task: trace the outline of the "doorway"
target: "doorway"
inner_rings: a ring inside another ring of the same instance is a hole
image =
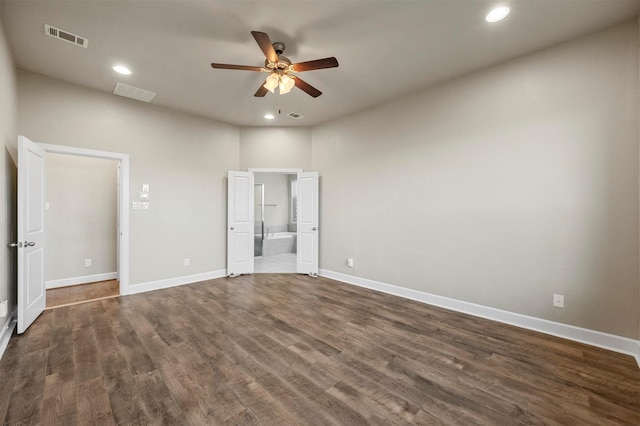
[[[116,249],[117,275],[119,295],[129,295],[129,184],[130,168],[129,155],[125,154],[66,146],[38,143],[47,153],[71,155],[99,159],[115,160],[117,163],[117,170],[116,179],[117,191],[116,204],[117,212]]]
[[[45,224],[46,234],[45,257],[46,307],[50,308],[118,295],[117,246],[117,228],[118,160],[98,158],[47,152],[46,157],[46,172]]]
[[[262,240],[263,233],[270,236],[276,232],[267,227],[262,232],[262,224],[257,224],[255,219],[256,213],[254,205],[256,201],[254,173],[272,173],[290,175],[296,174],[295,203],[284,202],[282,207],[289,206],[295,210],[295,255],[296,263],[295,272],[317,277],[319,271],[318,258],[319,181],[319,172],[304,172],[298,169],[249,169],[249,172],[229,171],[227,182],[227,275],[231,277],[256,272],[254,267],[256,252],[260,252],[265,257],[265,247],[261,245],[260,250],[256,249],[257,233]],[[271,203],[266,197],[263,206],[266,210]],[[273,270],[269,272],[282,272],[279,270]],[[258,186],[259,190],[265,188]],[[291,229],[287,223],[286,228]]]
[[[296,273],[297,241],[297,173],[255,172],[254,177],[254,273]]]

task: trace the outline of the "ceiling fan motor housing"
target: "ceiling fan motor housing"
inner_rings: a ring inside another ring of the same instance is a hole
[[[267,58],[265,61],[265,68],[273,70],[287,70],[292,64],[290,59],[282,55],[285,49],[285,44],[281,42],[276,42],[272,44],[275,51],[278,56],[278,62],[270,62]]]
[[[281,42],[274,42],[272,45],[277,54],[280,55],[284,52],[285,48],[285,44]]]

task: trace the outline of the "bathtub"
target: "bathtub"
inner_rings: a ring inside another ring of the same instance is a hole
[[[288,239],[296,237],[297,234],[294,232],[279,232],[275,233],[272,233],[265,237],[265,239],[271,240],[272,239]]]
[[[266,235],[263,242],[262,253],[263,256],[269,256],[287,253],[296,253],[296,248],[297,234],[294,232],[278,232],[272,234]]]

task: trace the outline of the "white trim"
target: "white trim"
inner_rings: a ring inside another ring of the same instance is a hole
[[[119,211],[120,235],[118,235],[120,248],[118,264],[119,291],[121,295],[129,294],[129,189],[130,163],[128,154],[109,152],[75,147],[38,143],[48,153],[72,155],[96,158],[116,160],[120,162],[120,190]]]
[[[129,157],[127,154],[123,154],[105,151],[94,150],[82,148],[41,143],[37,143],[46,151],[51,153],[71,155],[87,157],[107,159],[120,160],[125,157]]]
[[[214,271],[203,273],[186,276],[172,278],[131,285],[129,287],[129,294],[136,294],[156,290],[178,286],[225,277],[227,276],[227,272],[225,268],[222,270]]]
[[[291,174],[295,174],[303,172],[303,169],[299,168],[248,168],[247,172],[258,173],[270,173]]]
[[[105,273],[85,276],[52,280],[46,282],[46,288],[50,289],[71,286],[97,282],[118,279],[118,272],[112,272],[110,273]]]
[[[8,345],[10,339],[15,328],[16,324],[16,309],[15,308],[13,312],[7,318],[5,322],[2,326],[2,330],[0,333],[0,359],[1,359]]]
[[[380,282],[323,269],[318,272],[324,277],[350,284],[441,307],[475,316],[484,318],[579,342],[629,355],[634,356],[640,368],[640,341],[606,333],[515,313],[472,303],[436,295]]]

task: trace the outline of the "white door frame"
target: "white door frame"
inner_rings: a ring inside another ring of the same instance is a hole
[[[303,172],[303,168],[248,168],[248,171],[254,173],[267,173],[288,174],[295,174]]]
[[[119,290],[120,295],[125,295],[129,294],[129,211],[128,207],[129,203],[129,155],[125,154],[87,149],[74,147],[37,143],[48,153],[72,155],[86,157],[114,160],[119,161],[119,174],[120,190],[118,194],[118,202],[119,208],[117,213],[120,225],[119,232],[117,236],[117,246],[119,249],[117,262],[118,266]]]

